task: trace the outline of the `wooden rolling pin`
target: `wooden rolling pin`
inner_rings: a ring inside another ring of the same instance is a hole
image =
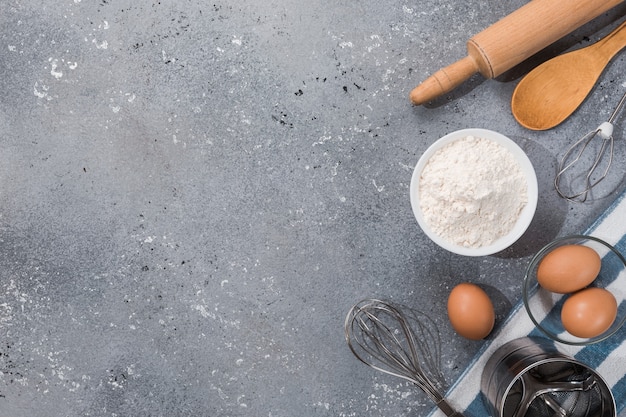
[[[454,89],[477,72],[487,78],[495,78],[556,41],[603,13],[623,2],[625,0],[531,0],[531,1],[471,38],[467,43],[468,55],[455,63],[439,70],[410,92],[410,100],[416,105],[424,104]]]

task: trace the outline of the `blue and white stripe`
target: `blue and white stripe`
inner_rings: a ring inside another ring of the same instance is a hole
[[[463,411],[466,417],[482,417],[491,415],[485,406],[480,391],[480,380],[484,366],[495,350],[510,340],[528,335],[535,336],[542,336],[528,316],[520,300],[512,310],[495,337],[485,343],[467,368],[446,394],[451,404],[459,411]],[[579,346],[559,345],[559,350],[596,369],[611,387],[617,406],[617,413],[620,414],[626,408],[626,326],[622,326],[619,332],[602,342],[587,346]],[[626,193],[622,193],[615,201],[583,234],[599,237],[612,245],[620,252],[626,256]],[[626,279],[621,275],[619,280],[615,278],[611,285],[626,292]],[[440,410],[434,409],[428,417],[446,417]],[[626,309],[626,303],[621,303],[619,309]],[[538,302],[534,296],[529,302]]]

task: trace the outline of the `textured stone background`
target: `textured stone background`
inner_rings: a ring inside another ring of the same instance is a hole
[[[438,324],[444,343],[442,369],[449,383],[455,379],[482,344],[456,337],[446,320],[445,301],[452,285],[465,280],[492,287],[500,321],[519,299],[523,271],[531,255],[552,237],[582,231],[623,190],[624,164],[618,162],[591,204],[571,204],[559,199],[551,187],[556,160],[568,143],[607,119],[625,88],[623,55],[612,61],[589,99],[571,119],[549,132],[530,132],[515,123],[508,102],[517,81],[531,65],[523,66],[493,81],[476,76],[454,92],[425,107],[411,107],[407,93],[432,72],[465,56],[465,40],[524,3],[517,0],[348,2],[288,0],[249,1],[4,0],[0,6],[0,417],[96,416],[425,416],[433,406],[423,394],[405,383],[371,370],[354,360],[343,339],[343,319],[352,303],[369,296],[392,298],[430,312]],[[466,126],[489,128],[510,136],[526,150],[538,172],[541,194],[536,219],[520,242],[498,256],[466,258],[447,253],[428,240],[414,221],[408,197],[409,178],[420,154],[438,137]],[[592,43],[617,25],[626,8],[620,7],[543,52],[542,58]],[[624,161],[624,131],[617,127],[616,161]]]

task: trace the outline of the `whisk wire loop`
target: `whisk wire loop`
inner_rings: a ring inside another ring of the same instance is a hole
[[[606,178],[613,160],[614,148],[613,125],[620,111],[626,102],[626,92],[620,100],[607,122],[603,122],[598,128],[586,134],[567,149],[560,162],[554,182],[555,189],[562,198],[572,201],[579,202],[585,202],[592,188]],[[580,191],[576,191],[566,192],[562,186],[562,180],[565,173],[571,170],[582,158],[585,151],[596,136],[602,139],[599,149],[592,161],[584,177]]]
[[[401,378],[416,385],[448,416],[463,417],[455,411],[445,399],[440,391],[444,383],[444,379],[439,367],[441,355],[439,333],[434,330],[434,323],[425,315],[415,310],[376,299],[368,299],[354,305],[346,317],[344,327],[347,344],[356,358],[373,369]]]
[[[356,357],[368,366],[391,375],[404,379],[423,387],[427,381],[421,375],[417,374],[414,366],[411,362],[410,357],[414,358],[419,357],[417,352],[416,343],[412,333],[404,321],[397,322],[401,327],[402,336],[410,335],[406,340],[408,353],[403,350],[403,343],[397,336],[398,331],[391,328],[379,317],[381,312],[388,314],[397,314],[396,310],[388,305],[379,305],[375,310],[371,310],[372,304],[362,306],[355,306],[354,315],[347,317],[347,325],[352,326],[350,334],[353,336],[346,338],[349,346]],[[352,340],[354,340],[363,352],[359,352]],[[356,324],[360,333],[353,332]],[[369,337],[361,337],[356,335],[369,335]],[[369,361],[365,358],[367,353]]]
[[[411,373],[410,365],[406,357],[395,349],[389,348],[400,346],[400,342],[392,330],[388,327],[375,315],[370,312],[364,311],[363,314],[366,317],[360,316],[357,322],[363,332],[369,332],[376,337],[367,338],[362,341],[362,346],[371,356],[382,354],[387,359],[386,364],[391,363],[393,369],[398,369],[407,373]],[[398,373],[373,365],[377,369],[390,374],[412,380],[411,376],[407,378],[404,374]],[[361,355],[356,354],[362,361],[368,364],[370,364],[361,357]],[[365,318],[375,326],[371,326],[363,319]]]
[[[608,136],[601,136],[600,135],[601,129],[599,128],[586,134],[567,150],[560,162],[557,174],[555,178],[554,185],[557,192],[562,198],[572,201],[585,202],[591,189],[604,179],[607,175],[612,162],[613,156],[614,139],[612,135]],[[603,138],[599,150],[596,154],[590,167],[584,177],[584,186],[581,191],[569,194],[564,191],[561,186],[561,182],[563,175],[575,165],[581,158],[590,143],[596,136]],[[605,163],[604,169],[598,177],[593,177],[605,156],[609,159]],[[578,148],[575,157],[572,156]],[[608,145],[608,153],[606,152]]]

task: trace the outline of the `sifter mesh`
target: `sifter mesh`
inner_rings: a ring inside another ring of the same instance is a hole
[[[565,361],[559,361],[542,364],[530,369],[515,380],[505,400],[503,407],[503,417],[544,417],[548,416],[563,417],[604,417],[608,411],[604,393],[594,374],[585,367],[578,364]],[[541,394],[535,395],[540,390]]]
[[[604,413],[604,405],[598,385],[595,385],[587,391],[568,391],[545,394],[535,399],[531,404],[525,416],[527,417],[542,416],[585,417],[601,417]]]

